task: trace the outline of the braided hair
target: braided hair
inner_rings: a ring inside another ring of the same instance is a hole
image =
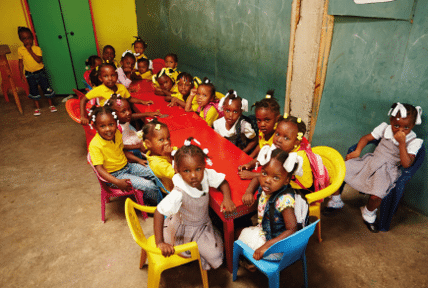
[[[150,138],[151,138],[156,126],[159,125],[161,125],[157,127],[163,127],[167,129],[168,129],[168,126],[164,123],[160,122],[156,119],[155,119],[145,124],[142,130],[143,132],[143,140],[150,140]]]
[[[174,156],[174,161],[176,166],[179,167],[180,164],[182,159],[187,156],[190,157],[199,157],[200,161],[202,161],[205,165],[205,160],[209,158],[203,151],[200,147],[199,147],[195,145],[192,144],[188,145],[184,145],[180,148],[177,151]],[[194,138],[190,137],[186,140],[190,141]]]
[[[274,93],[274,90],[271,90],[267,91],[266,97],[261,100],[256,102],[253,106],[255,107],[255,111],[256,111],[262,108],[268,109],[272,111],[275,115],[276,116],[280,115],[280,107],[278,101],[273,97]]]

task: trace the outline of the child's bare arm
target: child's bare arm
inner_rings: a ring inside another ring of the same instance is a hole
[[[23,59],[19,59],[19,63],[18,61],[19,66],[19,70],[22,81],[25,82],[26,80],[26,79],[23,68]]]
[[[257,157],[259,152],[260,152],[260,146],[258,145],[257,146],[249,156],[253,158],[256,158]],[[258,144],[258,139],[256,137],[257,141],[256,143]]]
[[[225,179],[220,185],[219,187],[218,187],[221,192],[222,190],[223,196],[223,202],[221,203],[220,210],[221,211],[224,213],[231,213],[236,211],[236,207],[231,198],[231,192],[230,187],[227,181]]]
[[[258,177],[256,177],[252,179],[245,192],[242,198],[242,200],[243,204],[247,206],[251,206],[255,203],[254,194],[257,190],[260,184],[259,181]]]
[[[356,150],[346,155],[346,156],[345,160],[349,160],[360,156],[362,150],[370,141],[375,140],[375,139],[371,133],[362,137],[358,142]]]
[[[114,184],[115,185],[120,189],[124,191],[127,191],[131,189],[132,187],[132,183],[131,185],[130,179],[118,179],[110,174],[111,173],[108,173],[102,165],[96,165],[95,168],[101,177],[103,178],[110,183]]]
[[[131,118],[133,120],[141,119],[147,117],[159,117],[164,115],[159,111],[154,111],[156,112],[150,112],[136,113],[132,113]]]
[[[173,97],[172,96],[171,101],[167,106],[171,107],[174,106],[179,106],[183,108],[185,108],[186,104],[186,102],[175,97]]]
[[[80,117],[81,123],[82,125],[86,125],[89,124],[89,121],[86,114],[86,105],[89,100],[85,97],[82,97],[81,101],[80,99]]]
[[[148,165],[147,164],[147,160],[144,160],[134,155],[133,153],[128,151],[124,151],[125,155],[128,160],[128,162],[134,163],[138,163],[144,166]]]
[[[257,137],[254,137],[254,139],[252,139],[252,141],[248,143],[248,144],[243,150],[243,152],[248,153],[252,149],[258,144],[258,140]],[[253,156],[252,158],[254,158]]]
[[[186,101],[185,110],[187,112],[193,112],[192,105],[193,98],[195,97],[196,93],[195,89],[192,89],[191,94],[189,96]]]
[[[128,100],[130,103],[135,104],[141,104],[146,105],[153,104],[153,101],[151,100],[147,101],[140,99],[135,98],[133,97],[129,97]]]
[[[400,161],[403,168],[407,168],[411,166],[413,164],[415,157],[415,155],[411,154],[408,153],[406,145],[406,136],[404,132],[400,131],[395,134],[394,135],[395,140],[396,139],[399,144],[400,157]]]
[[[267,249],[273,245],[274,244],[286,238],[291,235],[297,231],[297,222],[296,218],[294,214],[294,209],[292,208],[287,208],[282,211],[282,213],[286,228],[286,230],[276,237],[268,241],[254,252],[253,257],[255,260],[259,260],[263,258],[263,256]]]
[[[34,53],[32,49],[32,46],[25,46],[25,47],[32,57],[37,63],[41,63],[43,62],[42,60],[42,56],[39,56]]]
[[[173,246],[164,242],[163,232],[164,220],[164,215],[163,215],[156,210],[154,214],[154,229],[155,241],[158,248],[162,251],[162,255],[165,257],[172,256],[175,252],[175,250]]]

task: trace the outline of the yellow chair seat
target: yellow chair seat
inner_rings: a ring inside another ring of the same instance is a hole
[[[165,270],[185,264],[192,261],[198,261],[200,269],[204,288],[208,288],[208,282],[207,271],[203,271],[198,247],[196,242],[192,242],[177,246],[174,246],[175,251],[174,255],[167,257],[162,256],[161,250],[156,245],[154,235],[147,239],[144,234],[137,216],[135,209],[149,213],[155,213],[156,207],[143,206],[136,203],[129,198],[125,201],[125,213],[128,225],[131,231],[133,238],[142,249],[140,263],[140,269],[142,268],[146,260],[146,256],[148,259],[148,288],[154,288],[159,287],[161,273]],[[178,255],[179,254],[186,251],[190,251],[192,255],[188,258],[185,258]]]

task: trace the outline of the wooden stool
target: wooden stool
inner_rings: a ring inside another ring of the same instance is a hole
[[[0,69],[2,73],[2,81],[9,81],[12,91],[14,97],[19,111],[22,115],[24,113],[23,112],[17,91],[15,83],[12,76],[12,72],[9,66],[9,64],[6,55],[11,53],[8,45],[0,45]],[[7,88],[6,91],[3,91],[5,98],[5,99],[8,103],[9,101],[7,94]],[[5,78],[3,78],[4,76],[5,74]]]

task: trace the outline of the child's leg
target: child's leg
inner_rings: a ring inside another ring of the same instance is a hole
[[[377,209],[381,204],[382,199],[374,195],[371,195],[368,201],[367,206],[361,207],[362,217],[364,221],[370,232],[376,233],[379,231],[376,222],[376,215]]]
[[[29,87],[29,93],[28,97],[34,101],[35,107],[34,115],[37,116],[41,115],[40,111],[40,107],[39,102],[38,102],[41,97],[39,94],[37,80],[34,74],[30,74],[29,72],[24,72],[26,73],[26,77]]]
[[[123,179],[129,178],[132,184],[136,189],[144,191],[144,195],[143,197],[145,202],[149,202],[146,204],[158,204],[161,200],[161,194],[158,187],[156,186],[154,178],[150,171],[150,168],[136,163],[128,163],[129,169],[127,172],[127,176],[122,178]]]
[[[57,112],[57,110],[53,104],[52,98],[55,96],[55,93],[51,87],[50,87],[46,73],[43,71],[41,71],[41,72],[37,74],[37,77],[38,83],[40,86],[45,96],[48,100],[49,106],[51,112]]]

